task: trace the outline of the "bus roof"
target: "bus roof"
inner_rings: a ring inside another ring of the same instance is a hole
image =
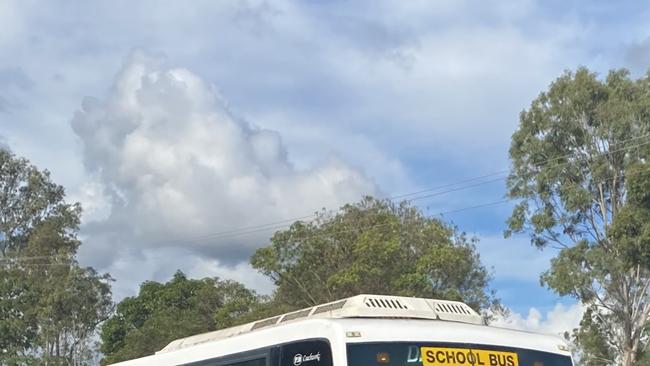
[[[473,324],[483,324],[483,318],[467,305],[461,302],[419,298],[378,295],[358,295],[352,297],[331,302],[257,321],[234,327],[175,340],[161,350],[157,354],[173,351],[200,344],[224,339],[261,329],[287,323],[308,319],[326,318],[331,319],[356,318],[388,318],[442,320]]]

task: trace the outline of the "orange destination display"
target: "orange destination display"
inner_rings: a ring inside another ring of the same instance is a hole
[[[421,347],[422,366],[519,366],[518,353],[489,350],[461,348],[425,347]]]

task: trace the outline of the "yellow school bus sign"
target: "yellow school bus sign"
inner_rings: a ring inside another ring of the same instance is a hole
[[[519,366],[517,353],[512,352],[508,352],[462,348],[421,347],[422,366]]]

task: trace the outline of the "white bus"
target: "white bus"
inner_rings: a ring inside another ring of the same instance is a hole
[[[568,346],[561,337],[506,329],[484,325],[482,317],[464,303],[450,301],[377,295],[361,295],[235,327],[175,340],[154,355],[115,364],[120,366],[171,365],[206,366],[572,366],[572,361]]]

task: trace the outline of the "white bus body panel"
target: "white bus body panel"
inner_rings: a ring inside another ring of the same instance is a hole
[[[225,356],[300,340],[320,338],[330,341],[332,352],[332,359],[334,366],[346,366],[346,343],[382,342],[425,342],[466,343],[510,347],[534,350],[570,356],[569,352],[560,350],[560,346],[566,347],[566,342],[558,336],[544,335],[495,327],[437,320],[393,319],[347,318],[343,319],[307,319],[260,329],[225,339],[202,343],[177,350],[114,364],[122,366],[177,365]],[[348,337],[347,332],[359,332],[360,336]]]

